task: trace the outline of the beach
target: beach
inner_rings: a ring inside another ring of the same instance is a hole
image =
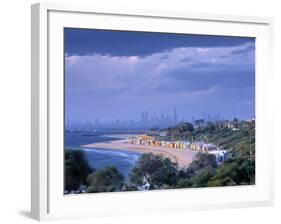
[[[89,149],[103,150],[117,150],[133,152],[144,154],[142,153],[152,153],[156,155],[162,155],[169,158],[174,162],[178,162],[177,163],[182,169],[182,167],[186,167],[190,164],[197,153],[197,152],[187,149],[177,149],[160,146],[149,146],[143,145],[131,144],[128,139],[124,139],[120,140],[117,140],[101,142],[94,143],[83,145],[81,145],[81,147]]]

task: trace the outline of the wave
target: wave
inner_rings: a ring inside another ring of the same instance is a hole
[[[81,150],[88,152],[94,152],[100,154],[114,155],[117,156],[127,158],[132,158],[132,157],[136,160],[140,155],[140,153],[131,152],[127,152],[115,150],[105,149],[107,150],[103,149],[98,149],[90,148],[92,149],[85,148],[81,148]]]

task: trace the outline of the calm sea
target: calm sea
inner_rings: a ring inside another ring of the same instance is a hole
[[[121,137],[114,137],[113,133],[108,133],[104,132],[99,134],[92,135],[88,135],[84,133],[80,132],[65,132],[65,149],[72,149],[83,150],[88,161],[89,165],[97,170],[103,168],[107,166],[114,166],[127,178],[131,170],[132,170],[141,154],[132,152],[121,151],[113,150],[106,150],[92,149],[80,147],[82,145],[99,142],[115,140]]]

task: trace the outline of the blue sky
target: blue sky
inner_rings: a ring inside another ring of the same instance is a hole
[[[121,120],[138,120],[142,111],[148,110],[151,116],[160,116],[162,112],[167,115],[173,115],[173,109],[177,108],[179,119],[189,119],[193,116],[199,118],[205,113],[213,114],[217,113],[227,119],[235,117],[242,119],[248,119],[255,115],[255,38],[196,35],[138,32],[113,31],[65,28],[65,83],[66,117],[72,120],[93,121],[97,118],[102,122]]]

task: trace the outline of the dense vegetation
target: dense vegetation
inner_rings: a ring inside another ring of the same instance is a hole
[[[229,150],[231,157],[218,166],[215,159],[214,155],[203,153],[198,153],[196,157],[188,167],[180,169],[176,163],[167,158],[149,153],[141,156],[132,171],[127,181],[115,167],[108,167],[98,170],[90,169],[83,155],[83,151],[71,150],[66,150],[65,155],[65,187],[66,193],[75,192],[75,193],[86,192],[91,193],[96,192],[131,191],[149,189],[149,190],[158,189],[201,187],[230,186],[255,184],[255,129],[253,123],[244,123],[235,121],[239,128],[230,128],[218,123],[210,123],[202,125],[202,121],[198,121],[196,128],[190,123],[181,123],[171,128],[167,129],[167,134],[164,138],[169,139],[211,142],[224,149]]]
[[[120,191],[123,185],[124,178],[122,174],[114,167],[107,167],[105,168],[100,170],[92,173],[87,177],[87,184],[88,186],[86,190],[87,193],[108,192]]]
[[[198,120],[196,128],[192,128],[190,123],[181,123],[174,127],[168,129],[166,139],[170,139],[210,142],[215,144],[219,147],[228,150],[231,154],[231,158],[223,162],[219,167],[209,166],[204,166],[198,172],[188,176],[188,178],[180,181],[179,186],[181,187],[226,186],[255,184],[255,126],[254,121],[246,122],[248,121],[239,121],[235,118],[230,124],[232,125],[230,129],[225,123],[230,123],[228,122],[216,122],[212,123],[210,122],[206,124],[203,120]],[[187,169],[187,171],[191,169],[197,161],[201,161],[202,159],[198,158],[194,161],[193,161]]]
[[[164,140],[179,140],[200,141],[209,142],[213,143],[222,148],[230,150],[235,153],[241,156],[246,155],[255,155],[255,130],[253,124],[245,121],[242,121],[238,124],[242,127],[234,130],[226,126],[222,126],[221,124],[209,122],[203,126],[199,126],[195,129],[192,124],[187,122],[183,122],[173,127],[167,129],[167,136],[161,138]]]
[[[130,181],[137,186],[141,187],[142,186],[148,185],[150,189],[159,189],[175,187],[178,180],[178,171],[177,164],[172,162],[169,158],[163,157],[158,155],[154,155],[149,153],[143,155],[138,161],[135,167],[132,171],[130,177]]]
[[[86,160],[82,151],[74,150],[65,150],[65,182],[64,180],[65,187],[65,191],[67,192],[74,191],[78,191],[82,188],[80,187],[86,184],[86,180],[87,176],[94,170],[91,170]]]

